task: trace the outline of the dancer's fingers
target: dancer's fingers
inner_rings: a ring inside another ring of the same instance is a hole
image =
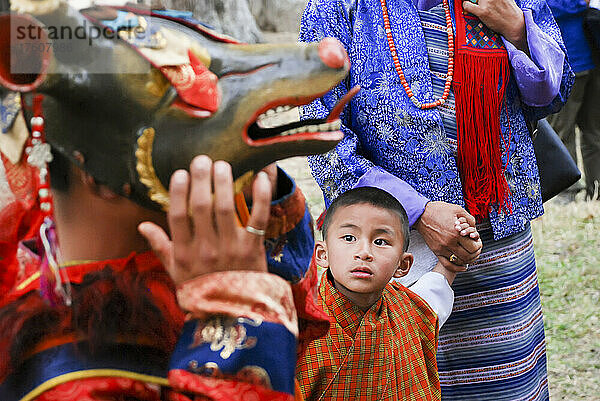
[[[186,244],[191,241],[192,235],[188,213],[189,176],[188,172],[184,170],[178,170],[171,177],[169,193],[170,199],[170,204],[168,214],[168,220],[171,237],[174,243],[179,244]]]
[[[189,203],[189,208],[194,226],[195,237],[209,242],[216,240],[216,234],[213,222],[213,208],[212,179],[211,172],[213,164],[211,159],[208,156],[202,155],[194,158],[190,166],[191,180],[191,185]],[[202,232],[202,236],[197,235]]]
[[[271,184],[266,173],[260,171],[253,185],[253,195],[252,212],[246,230],[251,238],[250,241],[251,241],[258,245],[264,241],[264,233],[267,228],[269,218],[271,197],[272,195]]]
[[[231,243],[235,239],[237,226],[234,202],[233,186],[233,182],[231,166],[226,161],[215,161],[213,174],[214,178],[214,211],[217,230],[218,241],[223,241]]]
[[[138,230],[142,236],[146,239],[158,258],[159,258],[164,266],[168,266],[172,256],[172,243],[163,229],[159,226],[151,222],[143,222],[138,226]]]

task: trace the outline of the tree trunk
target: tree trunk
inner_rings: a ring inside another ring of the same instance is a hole
[[[172,9],[192,11],[195,18],[212,27],[217,31],[226,34],[244,42],[251,43],[255,43],[262,40],[261,32],[250,10],[247,0],[162,0],[161,2],[164,7]],[[263,0],[248,0],[252,2]]]
[[[278,32],[291,32],[298,33],[299,29],[301,15],[307,3],[307,0],[248,0],[251,11],[261,29],[265,31]]]

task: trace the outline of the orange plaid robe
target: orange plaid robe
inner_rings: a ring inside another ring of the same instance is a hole
[[[365,313],[336,290],[325,271],[319,289],[319,303],[332,319],[329,334],[311,342],[297,364],[297,376],[303,395],[307,401],[318,400],[441,400],[441,395],[436,360],[437,338],[437,316],[425,301],[400,284],[392,282],[385,287],[382,298]]]

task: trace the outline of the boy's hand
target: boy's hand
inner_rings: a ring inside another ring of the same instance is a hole
[[[459,232],[462,237],[467,237],[467,236],[476,241],[480,239],[480,237],[476,227],[470,224],[465,217],[459,217],[455,223],[455,229]]]
[[[455,229],[461,236],[458,241],[460,245],[468,252],[472,255],[476,255],[476,259],[480,255],[482,248],[482,242],[479,233],[476,228],[476,227],[470,224],[465,217],[459,217],[455,223]]]
[[[170,209],[168,213],[168,222],[171,234],[171,238],[156,224],[149,222],[140,223],[139,231],[146,238],[172,278],[176,285],[205,274],[219,271],[242,270],[267,271],[263,236],[259,234],[265,230],[268,222],[271,197],[271,186],[265,173],[258,174],[253,186],[253,206],[247,229],[238,225],[235,210],[231,166],[223,161],[212,162],[207,156],[198,156],[191,162],[190,173],[184,170],[177,170],[171,178],[169,193],[170,197]]]

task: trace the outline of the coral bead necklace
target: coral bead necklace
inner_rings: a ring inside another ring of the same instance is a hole
[[[454,37],[448,0],[443,0],[443,6],[445,13],[446,25],[446,29],[448,37],[448,70],[443,93],[441,97],[433,102],[425,103],[421,103],[416,97],[412,91],[408,83],[401,67],[393,37],[387,7],[386,0],[380,0],[383,14],[384,26],[387,38],[388,46],[392,54],[394,65],[399,77],[404,90],[412,102],[420,109],[430,109],[444,104],[449,95],[450,89],[452,83],[454,68]]]

